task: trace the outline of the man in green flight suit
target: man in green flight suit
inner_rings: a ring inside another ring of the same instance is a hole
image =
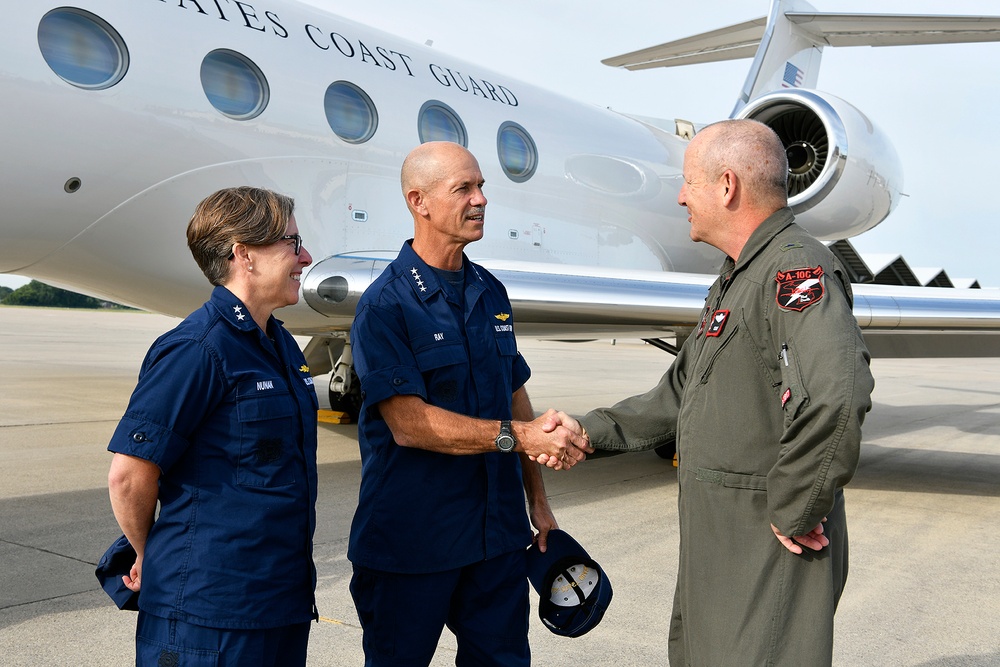
[[[868,353],[852,311],[852,293],[845,271],[827,248],[795,224],[786,197],[787,163],[783,146],[771,129],[753,120],[729,120],[705,127],[688,145],[678,203],[688,208],[691,239],[712,245],[727,254],[719,278],[709,291],[701,321],[655,389],[607,408],[594,410],[580,420],[595,448],[636,451],[676,441],[678,456],[680,543],[679,565],[668,647],[672,667],[831,665],[834,615],[847,575],[848,545],[843,490],[858,466],[862,421],[870,408],[873,385]]]

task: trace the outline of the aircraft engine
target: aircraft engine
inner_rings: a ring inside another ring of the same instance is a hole
[[[902,169],[894,147],[864,113],[840,98],[813,90],[789,89],[765,95],[750,102],[738,113],[737,117],[755,119],[771,127],[778,135],[785,146],[789,164],[788,197],[798,223],[820,239],[835,240],[857,235],[879,224],[896,206],[902,193]]]
[[[316,311],[336,321],[340,320],[348,328],[354,316],[357,304],[364,291],[389,263],[389,261],[369,258],[346,256],[332,256],[320,261],[309,268],[303,277],[302,284],[303,295],[306,303]]]

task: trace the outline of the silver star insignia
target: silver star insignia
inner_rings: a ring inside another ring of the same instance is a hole
[[[243,321],[245,319],[245,315],[241,313],[242,309],[242,306],[234,306],[233,309],[238,321]]]
[[[414,278],[416,283],[420,289],[421,292],[426,292],[427,290],[417,269],[414,266],[411,270],[411,273]]]

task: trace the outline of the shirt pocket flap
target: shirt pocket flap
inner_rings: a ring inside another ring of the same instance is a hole
[[[466,363],[467,359],[464,345],[459,341],[451,341],[445,340],[430,344],[414,350],[414,354],[418,368],[423,372],[461,363]]]
[[[499,354],[503,356],[515,356],[517,353],[517,346],[515,338],[512,336],[497,336],[496,340]]]
[[[239,422],[246,422],[279,419],[293,416],[295,409],[294,402],[286,399],[290,397],[288,389],[280,380],[274,379],[247,380],[238,384],[237,393],[237,410]]]

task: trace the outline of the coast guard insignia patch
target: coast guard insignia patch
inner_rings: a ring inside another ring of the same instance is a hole
[[[823,279],[824,272],[821,266],[813,268],[802,268],[777,272],[775,279],[778,284],[776,299],[777,305],[783,310],[800,312],[821,300],[825,294]]]

